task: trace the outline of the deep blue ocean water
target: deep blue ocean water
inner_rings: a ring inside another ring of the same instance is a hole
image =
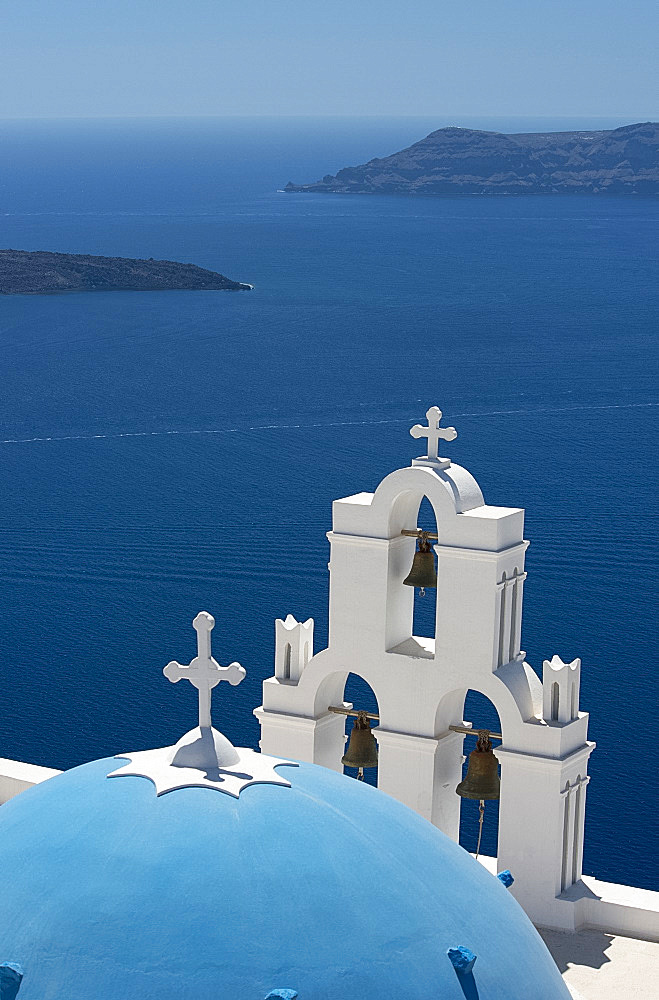
[[[328,540],[332,499],[369,489],[420,451],[407,430],[436,402],[460,432],[450,456],[475,474],[489,503],[526,507],[529,540],[523,646],[537,671],[547,656],[583,657],[581,708],[591,711],[592,754],[584,870],[601,878],[656,888],[656,619],[657,229],[659,202],[637,199],[559,197],[405,199],[277,194],[288,180],[303,182],[402,147],[447,122],[427,120],[0,122],[0,246],[192,261],[255,285],[253,293],[103,293],[0,298],[0,441],[2,516],[0,535],[0,754],[63,768],[112,753],[172,743],[195,722],[195,692],[163,681],[162,667],[172,657],[186,663],[195,653],[191,620],[202,607],[215,615],[214,650],[221,663],[239,658],[249,673],[241,687],[215,692],[215,720],[233,741],[256,746],[261,679],[271,674],[275,616],[316,619],[316,649],[326,644]],[[515,130],[584,127],[583,121],[473,121],[460,124]],[[472,698],[465,717],[483,719],[488,709]],[[468,814],[464,842],[473,849],[476,817]],[[484,850],[495,853],[494,829],[490,820]]]

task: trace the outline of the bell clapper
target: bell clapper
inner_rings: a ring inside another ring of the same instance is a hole
[[[360,767],[358,770],[357,780],[361,780],[361,781],[365,780],[364,777],[364,768]]]
[[[485,804],[482,798],[479,802],[479,829],[477,845],[475,856],[476,860],[478,859],[480,851],[481,842],[483,826]]]

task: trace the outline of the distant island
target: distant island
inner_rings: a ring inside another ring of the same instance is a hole
[[[616,194],[655,195],[659,193],[659,123],[646,122],[604,131],[505,134],[454,127],[441,128],[403,151],[353,167],[347,167],[312,184],[287,184],[286,193],[305,192],[313,193],[414,195],[561,194]]]
[[[129,290],[140,291],[163,290],[252,290],[252,285],[234,281],[221,274],[190,264],[173,262],[168,260],[136,259],[38,251],[33,252],[10,249],[0,250],[0,294],[32,294],[100,290]]]

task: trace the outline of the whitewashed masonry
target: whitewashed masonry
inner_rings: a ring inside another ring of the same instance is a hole
[[[494,704],[501,720],[503,745],[494,749],[501,765],[498,867],[511,869],[516,877],[513,892],[536,924],[572,931],[586,922],[583,896],[593,897],[581,879],[588,760],[595,745],[587,739],[588,714],[579,710],[580,660],[565,664],[557,655],[544,663],[542,681],[528,664],[521,648],[525,551],[523,509],[488,506],[473,475],[437,454],[438,439],[454,440],[454,428],[440,429],[441,412],[434,406],[427,413],[428,427],[414,426],[411,435],[428,437],[428,454],[387,476],[372,494],[363,492],[334,502],[330,560],[329,647],[313,653],[313,620],[298,624],[291,615],[276,624],[275,674],[263,683],[263,704],[255,712],[261,724],[261,751],[340,769],[345,742],[343,717],[329,712],[330,706],[343,706],[346,680],[351,672],[362,677],[376,694],[380,721],[375,733],[379,749],[378,786],[422,815],[457,841],[461,800],[454,791],[462,776],[464,736],[451,732],[450,725],[463,725],[464,701],[469,688],[483,693]],[[403,585],[412,561],[416,541],[400,532],[420,527],[434,531],[434,525],[416,525],[422,498],[428,498],[436,517],[438,570],[435,636],[413,635],[413,589]]]

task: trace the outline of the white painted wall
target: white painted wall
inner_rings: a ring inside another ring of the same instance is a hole
[[[34,785],[62,773],[61,771],[8,759],[0,758],[0,806],[16,795]]]

